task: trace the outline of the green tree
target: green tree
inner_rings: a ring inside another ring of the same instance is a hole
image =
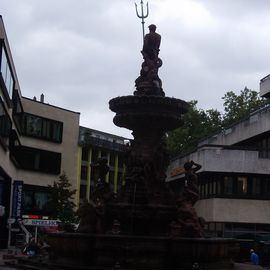
[[[222,98],[224,101],[223,107],[224,107],[223,123],[223,127],[229,126],[230,125],[246,117],[253,111],[257,109],[266,103],[265,99],[260,97],[258,92],[247,88],[246,86],[245,89],[241,91],[239,95],[236,94],[232,91],[227,92]]]
[[[180,153],[192,151],[197,145],[198,141],[209,134],[214,132],[221,128],[222,120],[221,113],[213,109],[205,111],[197,108],[197,101],[194,100],[189,102],[190,106],[189,111],[183,116],[184,125],[177,129],[168,133],[167,140],[167,144],[170,155],[174,156]]]
[[[189,102],[190,108],[183,118],[184,122],[183,126],[175,130],[168,133],[167,142],[168,150],[171,156],[178,155],[182,153],[186,153],[195,149],[199,141],[208,136],[227,127],[249,115],[253,111],[264,105],[267,101],[260,97],[258,92],[246,88],[238,95],[232,91],[227,92],[222,98],[224,101],[223,108],[224,106],[224,112],[223,114],[217,110],[213,109],[203,110],[197,108],[197,101],[193,101]]]
[[[72,186],[69,182],[69,180],[65,173],[62,173],[59,177],[58,181],[54,181],[53,185],[49,185],[50,198],[48,203],[48,207],[50,211],[52,214],[52,218],[57,219],[65,223],[74,222],[75,218],[75,214],[74,210],[75,204],[73,201],[73,195],[75,194],[76,190],[72,190],[71,187]]]

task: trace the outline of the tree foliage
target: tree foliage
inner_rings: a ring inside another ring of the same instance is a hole
[[[174,156],[182,153],[186,153],[195,149],[199,141],[204,138],[231,125],[249,115],[249,113],[264,105],[266,101],[259,96],[258,92],[246,88],[239,93],[239,96],[232,91],[227,92],[222,98],[224,102],[223,106],[224,110],[224,114],[215,109],[202,110],[197,108],[197,101],[194,100],[189,102],[190,106],[189,111],[183,116],[184,123],[182,127],[168,133],[167,142],[168,149],[171,156]]]
[[[49,185],[50,196],[48,204],[49,211],[52,213],[52,218],[57,219],[61,220],[60,221],[65,223],[72,222],[75,220],[75,216],[74,211],[75,204],[73,201],[73,195],[75,194],[76,190],[72,190],[71,187],[72,186],[69,182],[69,180],[65,173],[62,173],[59,177],[58,181],[54,181],[53,185]]]
[[[181,153],[186,152],[193,150],[196,146],[198,141],[199,140],[207,135],[216,131],[220,128],[222,123],[221,118],[221,113],[213,109],[205,111],[197,108],[197,101],[193,100],[194,101],[189,102],[190,106],[189,111],[183,116],[184,125],[177,129],[168,133],[168,138],[167,143],[169,152],[171,156]]]
[[[224,101],[223,108],[224,106],[223,125],[225,127],[234,123],[242,119],[247,116],[253,111],[265,104],[265,99],[260,98],[259,93],[255,91],[251,90],[246,87],[245,88],[245,89],[241,91],[239,95],[236,94],[232,91],[227,92],[222,98]]]

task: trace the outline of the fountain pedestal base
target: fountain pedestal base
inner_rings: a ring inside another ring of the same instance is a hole
[[[102,235],[66,233],[49,234],[48,240],[54,252],[55,258],[61,258],[61,262],[79,266],[86,265],[91,269],[90,267],[102,267],[112,269],[115,265],[119,264],[122,269],[134,269],[146,270],[153,269],[179,270],[192,269],[193,263],[198,263],[202,269],[212,269],[219,270],[232,269],[231,260],[238,250],[236,239],[225,239],[213,238],[209,239],[201,238],[156,237],[142,236],[120,235]]]

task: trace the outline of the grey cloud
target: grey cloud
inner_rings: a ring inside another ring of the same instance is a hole
[[[134,90],[134,81],[139,74],[142,57],[140,53],[142,45],[142,36],[140,20],[136,17],[133,0],[100,0],[96,1],[86,0],[46,0],[7,0],[0,4],[9,39],[23,95],[30,97],[37,96],[44,92],[46,101],[54,105],[81,112],[81,125],[126,136],[131,132],[114,126],[112,120],[114,114],[109,110],[108,101],[115,96],[132,94]],[[158,30],[162,37],[160,56],[164,63],[160,70],[160,74],[166,94],[186,100],[197,99],[201,108],[222,108],[222,96],[229,90],[239,91],[246,86],[258,91],[259,79],[269,73],[269,48],[268,27],[270,20],[268,15],[270,6],[268,1],[227,0],[223,1],[201,0],[195,1],[149,0],[150,14],[145,24],[158,23]],[[166,5],[174,4],[176,10],[181,7],[182,2],[186,5],[194,3],[202,5],[208,17],[196,18],[196,14],[190,14],[190,18],[176,12],[176,17],[164,12]]]

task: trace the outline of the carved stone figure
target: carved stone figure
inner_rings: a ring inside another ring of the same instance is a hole
[[[186,172],[185,175],[185,181],[186,181],[184,193],[183,192],[184,197],[188,199],[192,204],[193,205],[196,203],[199,198],[198,182],[198,178],[196,174],[197,171],[201,169],[201,165],[193,162],[194,161],[189,161],[191,162],[187,162],[184,164],[184,168]]]
[[[98,172],[98,179],[102,180],[100,181],[105,181],[106,176],[109,171],[109,166],[107,165],[108,161],[107,158],[103,157],[99,157],[101,158],[98,158],[97,163],[95,163],[91,164],[92,167],[97,168]]]
[[[95,204],[92,200],[90,203],[86,200],[85,199],[78,209],[76,213],[76,214],[80,219],[79,225],[77,231],[77,232],[82,233],[102,233],[103,231],[104,208],[104,206],[99,199]]]
[[[198,183],[198,178],[196,173],[202,166],[192,161],[184,163],[184,167],[186,172],[185,177],[185,187],[183,192],[177,200],[177,213],[178,217],[177,222],[171,224],[171,228],[173,236],[174,235],[188,237],[203,237],[203,232],[204,220],[200,217],[198,217],[196,212],[193,206],[197,202],[199,198]]]
[[[97,163],[91,164],[91,166],[92,168],[97,170],[98,172],[98,177],[96,185],[93,192],[93,200],[95,201],[98,199],[102,199],[105,203],[111,196],[112,195],[110,191],[109,185],[106,181],[106,176],[109,171],[109,166],[107,165],[108,161],[107,158],[103,157],[102,157],[98,159]]]

